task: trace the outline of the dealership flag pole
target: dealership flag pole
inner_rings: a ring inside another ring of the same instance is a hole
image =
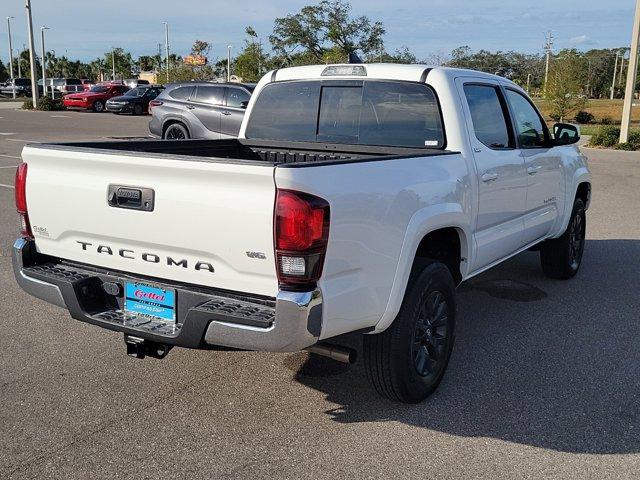
[[[10,79],[14,80],[13,85],[13,98],[16,99],[15,86],[15,82],[13,66],[13,52],[12,45],[11,28],[10,21],[13,17],[7,16],[8,39],[9,46],[10,72]]]
[[[627,79],[624,101],[620,138],[620,143],[624,143],[628,141],[629,131],[631,116],[632,105],[635,89],[637,76],[640,33],[640,0],[637,0],[633,28],[631,48],[630,56],[628,64]]]

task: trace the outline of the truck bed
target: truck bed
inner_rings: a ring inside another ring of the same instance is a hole
[[[138,156],[165,156],[176,159],[185,157],[192,161],[198,161],[265,165],[265,163],[275,166],[281,165],[302,166],[319,163],[330,164],[363,161],[375,161],[391,159],[450,154],[455,152],[437,149],[368,146],[321,143],[264,141],[241,139],[227,139],[225,140],[183,140],[177,141],[153,140],[82,142],[30,145],[34,147],[61,150],[85,150],[92,153],[123,154]]]

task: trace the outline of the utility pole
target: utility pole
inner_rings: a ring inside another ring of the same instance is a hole
[[[112,81],[115,81],[115,49],[116,48],[112,47]]]
[[[611,88],[610,96],[610,100],[614,99],[615,88],[615,84],[617,73],[618,60],[619,56],[619,52],[616,52],[613,77]]]
[[[169,81],[169,67],[170,69],[169,62],[169,33],[168,24],[167,22],[163,22],[165,29],[165,36],[166,58],[166,78],[167,84]]]
[[[157,72],[160,73],[161,69],[162,58],[161,43],[158,43],[158,67]]]
[[[550,64],[550,57],[552,52],[553,46],[553,36],[551,31],[548,31],[548,34],[544,36],[546,41],[545,44],[544,49],[546,53],[545,77],[544,84],[544,91],[546,94],[548,80],[548,76]]]
[[[528,95],[530,88],[530,83],[532,75],[530,72],[527,76],[527,85],[526,90]]]
[[[43,92],[43,98],[47,96],[46,91],[46,66],[45,51],[46,53],[45,46],[45,36],[44,31],[50,28],[42,25],[41,28],[41,52],[42,70]],[[52,89],[53,91],[53,84]]]
[[[35,44],[33,36],[32,15],[30,0],[25,0],[25,6],[27,17],[27,27],[29,47],[30,65],[30,69],[32,93],[32,98],[33,108],[36,109],[38,101],[38,93],[37,84],[36,61],[34,47]]]
[[[624,68],[624,56],[627,49],[625,48],[621,50],[621,63],[619,73],[618,82],[618,86],[621,87],[622,85],[623,74]]]
[[[638,66],[638,60],[640,33],[640,0],[636,0],[636,6],[632,34],[632,38],[628,68],[623,110],[620,139],[620,143],[624,143],[628,141],[629,129],[631,118],[632,105],[636,83]]]
[[[231,52],[232,46],[230,45],[228,45],[227,68],[227,82],[230,82],[231,72],[230,67],[231,69]]]
[[[22,51],[20,52],[19,53],[17,61],[18,77],[18,78],[22,78],[21,65],[21,52],[24,52],[26,49],[26,47],[23,43],[22,47]]]
[[[7,16],[8,39],[9,49],[9,55],[10,63],[9,61],[10,69],[10,79],[14,79],[13,62],[13,52],[12,45],[11,28],[10,21],[13,17]],[[15,81],[14,81],[13,88],[13,98],[16,99],[15,88]]]

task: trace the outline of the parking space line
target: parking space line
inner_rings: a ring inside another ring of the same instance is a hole
[[[9,158],[18,159],[22,158],[20,156],[8,155],[4,154],[0,154],[0,157],[4,157]]]
[[[13,165],[9,166],[0,166],[0,169],[13,168],[17,168],[18,165]]]
[[[15,133],[4,132],[0,132],[0,135],[7,136],[11,135],[15,135]]]
[[[11,185],[0,184],[0,187],[11,188],[9,189],[14,189],[15,187]]]
[[[70,118],[70,116],[64,115],[50,115],[51,118]]]

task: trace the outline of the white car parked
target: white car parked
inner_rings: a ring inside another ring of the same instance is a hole
[[[335,338],[349,332],[363,332],[364,360],[372,383],[380,394],[402,402],[421,402],[441,381],[453,347],[458,284],[526,249],[539,249],[543,271],[550,277],[568,279],[578,272],[585,244],[585,212],[590,202],[591,182],[585,158],[577,149],[578,131],[573,125],[557,124],[551,133],[522,88],[506,79],[480,72],[419,65],[366,64],[297,67],[270,72],[257,84],[237,139],[211,140],[106,142],[25,146],[16,182],[16,201],[24,228],[12,251],[17,282],[30,294],[68,309],[73,318],[124,333],[128,352],[134,356],[163,358],[172,346],[196,348],[232,347],[251,350],[292,351],[303,349],[351,362],[355,352],[335,344]]]

